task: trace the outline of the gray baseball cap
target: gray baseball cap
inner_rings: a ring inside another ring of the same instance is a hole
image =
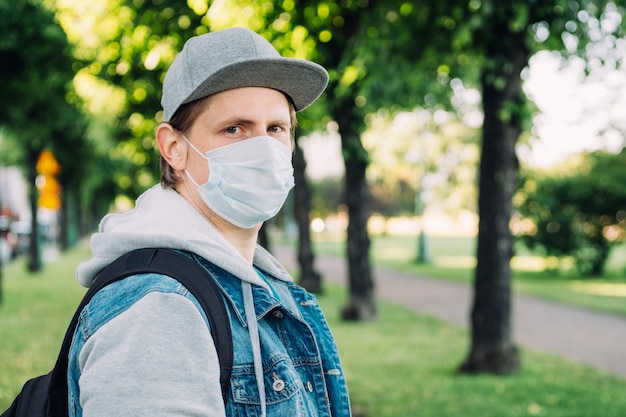
[[[246,28],[236,27],[193,37],[188,40],[170,67],[164,79],[161,103],[164,111],[164,120],[169,121],[177,110],[182,105],[219,92],[242,87],[265,87],[275,89],[285,93],[293,100],[297,112],[311,105],[322,93],[328,84],[328,73],[322,66],[307,60],[282,57],[268,41],[256,33]]]

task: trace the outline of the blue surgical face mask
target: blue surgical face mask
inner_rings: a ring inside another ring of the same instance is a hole
[[[194,151],[207,160],[210,174],[207,182],[199,186],[185,168],[185,173],[196,186],[201,197],[207,206],[222,218],[241,228],[249,229],[275,216],[284,204],[289,192],[294,185],[293,169],[290,149],[274,138],[267,136],[261,136],[244,140],[209,151],[203,155],[183,134],[183,137]]]

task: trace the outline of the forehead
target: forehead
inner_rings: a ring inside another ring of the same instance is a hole
[[[290,104],[285,94],[277,90],[261,87],[245,87],[225,91],[209,96],[206,103],[205,111],[216,117],[229,115],[229,117],[236,116],[240,117],[267,118],[285,118],[289,119],[290,111]]]

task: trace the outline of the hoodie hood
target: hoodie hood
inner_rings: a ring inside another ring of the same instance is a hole
[[[88,288],[98,273],[118,257],[134,249],[153,247],[171,248],[193,252],[218,266],[239,277],[242,281],[268,288],[267,284],[258,276],[254,269],[236,249],[186,200],[175,191],[170,189],[164,189],[159,185],[155,185],[140,196],[136,201],[135,208],[122,214],[107,214],[100,223],[98,232],[92,235],[90,242],[93,257],[77,267],[76,276],[79,283]],[[269,252],[257,244],[253,264],[283,281],[293,281],[292,277]]]

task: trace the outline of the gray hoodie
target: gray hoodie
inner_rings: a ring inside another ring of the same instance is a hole
[[[248,282],[267,287],[247,261],[240,254],[196,209],[174,190],[164,189],[157,184],[138,198],[134,209],[122,214],[109,214],[102,219],[98,232],[91,237],[90,243],[93,255],[92,259],[79,265],[76,271],[77,281],[88,288],[97,273],[118,257],[134,249],[148,247],[164,247],[191,251]],[[261,247],[257,246],[253,263],[278,278],[292,282],[292,278],[273,256]]]
[[[149,294],[96,331],[85,344],[78,356],[82,374],[79,381],[81,406],[85,417],[146,414],[162,416],[224,416],[224,410],[219,383],[219,366],[210,333],[197,309],[189,300],[174,294]],[[137,198],[135,209],[122,214],[109,214],[102,219],[98,232],[93,235],[90,241],[93,257],[77,267],[76,276],[80,284],[89,287],[97,273],[118,257],[134,249],[146,247],[164,247],[191,251],[241,278],[247,314],[255,314],[250,283],[269,289],[267,285],[237,250],[190,204],[176,192],[156,185]],[[273,256],[257,244],[253,263],[281,280],[292,281],[291,277]],[[260,351],[257,327],[251,325],[249,329],[255,357],[260,394],[264,394],[260,362]],[[123,389],[125,379],[136,389],[131,395]],[[169,399],[166,407],[156,405],[159,398],[166,395]],[[194,392],[188,387],[202,387],[201,392]],[[156,349],[145,349],[146,346],[160,346]],[[103,390],[103,381],[110,388]],[[171,381],[186,381],[182,385]]]

